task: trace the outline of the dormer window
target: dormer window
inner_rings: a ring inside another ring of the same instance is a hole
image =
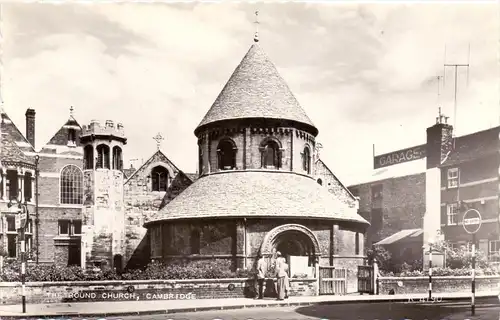
[[[71,147],[75,147],[76,145],[76,130],[74,129],[69,129],[68,132],[68,141],[67,145]]]
[[[152,185],[152,191],[158,191],[163,192],[167,191],[168,185],[169,175],[168,171],[165,167],[161,166],[154,167],[151,173]]]
[[[228,139],[224,139],[219,142],[217,150],[218,166],[219,170],[231,170],[236,168],[236,153],[237,149],[235,144],[233,140]]]
[[[281,166],[281,152],[279,144],[274,140],[268,140],[260,147],[261,155],[261,159],[262,167],[268,169],[279,169]]]

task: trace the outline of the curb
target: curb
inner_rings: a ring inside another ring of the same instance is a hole
[[[391,299],[385,298],[361,301],[355,299],[331,301],[305,302],[290,302],[254,304],[231,305],[225,306],[194,307],[190,308],[184,308],[137,311],[112,312],[98,313],[81,313],[73,312],[52,314],[46,315],[26,315],[2,316],[1,319],[52,319],[62,317],[79,317],[108,317],[131,316],[160,315],[179,313],[185,313],[211,311],[230,310],[253,308],[288,307],[299,307],[315,305],[328,305],[341,304],[364,303],[384,303],[409,302],[409,298],[397,298]],[[435,303],[449,301],[469,301],[471,297],[447,297]],[[483,296],[475,298],[478,300],[497,297],[497,295]],[[422,302],[420,298],[413,298],[415,304]]]

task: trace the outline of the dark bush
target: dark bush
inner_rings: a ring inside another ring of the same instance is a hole
[[[26,272],[26,282],[47,281],[53,282],[60,281],[88,281],[111,280],[145,280],[162,279],[166,280],[183,279],[210,279],[233,278],[251,278],[255,274],[250,270],[238,270],[235,272],[231,271],[231,261],[225,260],[209,260],[207,261],[190,261],[177,263],[165,264],[157,262],[153,262],[143,269],[129,270],[125,273],[118,275],[114,270],[108,269],[100,270],[96,271],[92,270],[83,270],[77,266],[73,266],[65,267],[53,265],[42,265],[28,264]],[[21,267],[19,262],[15,261],[6,264],[3,271],[0,275],[0,281],[10,282],[15,281],[21,281],[20,271]]]

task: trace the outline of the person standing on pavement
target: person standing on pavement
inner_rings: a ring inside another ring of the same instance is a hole
[[[278,257],[276,261],[277,284],[277,296],[278,294],[277,300],[284,300],[285,296],[285,291],[286,287],[285,283],[285,279],[287,275],[286,271],[287,265],[285,259],[282,257],[280,252],[278,250],[277,255]]]
[[[258,296],[257,295],[256,298],[261,299],[263,299],[263,288],[265,279],[265,275],[267,270],[267,265],[265,260],[262,254],[259,254],[259,259],[257,263],[257,271],[256,278],[257,276]]]
[[[285,282],[285,298],[286,300],[289,296],[290,290],[290,285],[289,270],[289,266],[285,261],[284,265],[285,273],[286,275],[284,280]]]

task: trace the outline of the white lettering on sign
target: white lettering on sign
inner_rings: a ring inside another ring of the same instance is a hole
[[[479,224],[481,222],[480,219],[481,218],[471,218],[467,219],[464,219],[464,225],[470,225]]]
[[[422,146],[415,147],[397,151],[391,153],[385,154],[375,157],[375,169],[388,166],[410,161],[417,160],[425,157],[426,155],[425,148]]]

